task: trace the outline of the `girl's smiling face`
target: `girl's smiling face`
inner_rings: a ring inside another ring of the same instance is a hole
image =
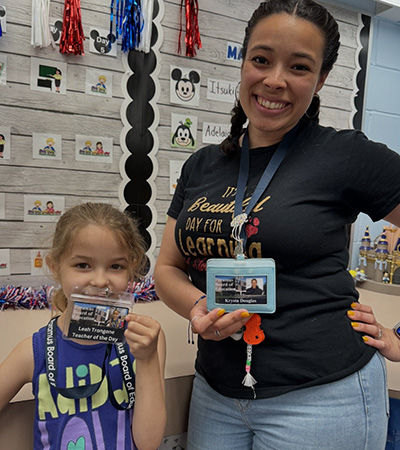
[[[113,292],[126,291],[132,269],[130,264],[128,252],[114,233],[106,227],[94,225],[88,225],[78,231],[69,250],[62,258],[60,266],[55,268],[49,267],[55,272],[67,299],[69,299],[74,287],[87,288],[93,287],[104,289],[107,287]]]
[[[318,27],[310,22],[287,14],[281,13],[266,17],[255,26],[249,39],[246,56],[241,69],[240,102],[249,120],[250,147],[271,145],[282,140],[284,134],[294,127],[307,110],[315,93],[321,89],[328,74],[321,74],[325,39]]]

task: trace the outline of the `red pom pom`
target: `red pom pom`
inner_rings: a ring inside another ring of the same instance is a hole
[[[85,39],[82,26],[80,0],[65,0],[63,20],[62,33],[60,41],[60,53],[67,54],[84,55],[84,46],[83,42]]]

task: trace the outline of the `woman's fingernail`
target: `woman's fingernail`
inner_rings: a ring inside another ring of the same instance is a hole
[[[250,314],[246,311],[244,312],[242,312],[241,315],[242,318],[246,318],[250,316]]]
[[[357,307],[357,303],[355,302],[354,301],[351,305],[352,308],[356,308]]]
[[[365,342],[369,342],[369,338],[366,336],[362,336],[362,338],[364,341]]]
[[[359,327],[359,323],[355,322],[351,322],[352,327],[355,328]]]
[[[347,311],[347,314],[350,316],[354,316],[355,314],[355,312],[353,311]]]
[[[225,312],[225,309],[221,309],[217,312],[217,316],[219,317],[225,314],[226,310]]]

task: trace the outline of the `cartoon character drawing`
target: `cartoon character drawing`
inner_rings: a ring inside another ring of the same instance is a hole
[[[62,76],[62,74],[61,70],[57,68],[56,71],[57,72],[53,75],[49,75],[52,76],[54,78],[55,82],[55,91],[58,93],[60,93],[60,88]]]
[[[2,134],[0,134],[0,158],[3,158],[3,155],[5,143],[5,136]]]
[[[93,153],[93,154],[100,155],[102,156],[104,153],[102,141],[101,143],[100,141],[96,143],[96,149]]]
[[[194,71],[190,71],[188,76],[189,78],[182,77],[182,72],[179,68],[175,68],[171,74],[171,78],[176,81],[175,88],[175,93],[179,99],[185,102],[192,100],[195,94],[195,84],[198,84],[200,81],[200,76],[198,72]]]
[[[46,204],[46,211],[45,209],[44,213],[49,214],[54,214],[55,212],[54,205],[52,201],[48,201]]]
[[[36,200],[34,203],[34,208],[33,206],[32,211],[34,211],[34,213],[41,213],[42,211],[41,206],[42,204],[40,200]]]
[[[100,75],[98,79],[99,81],[96,85],[98,88],[100,92],[106,92],[106,85],[105,87],[106,77],[104,75]]]
[[[51,156],[55,156],[55,149],[54,147],[55,141],[53,138],[49,138],[46,140],[46,144],[47,144],[41,152],[39,149],[39,154],[46,154]]]
[[[111,44],[115,42],[116,38],[113,34],[109,34],[105,37],[100,36],[98,31],[93,29],[90,33],[90,37],[92,38],[94,42],[94,46],[97,51],[102,54],[106,54],[110,52],[111,48]]]
[[[54,22],[55,23],[50,25],[50,29],[54,42],[58,42],[61,36],[62,26],[62,21],[58,20],[57,20]]]
[[[92,154],[92,148],[91,150],[92,142],[88,140],[85,143],[85,147],[83,149],[83,153],[88,154]]]
[[[181,121],[174,134],[172,138],[172,146],[176,145],[182,147],[187,147],[191,146],[192,148],[195,144],[195,141],[191,133],[190,128],[193,122],[187,117],[185,123]]]

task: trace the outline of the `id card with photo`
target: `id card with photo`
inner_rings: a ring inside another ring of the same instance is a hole
[[[65,339],[75,339],[117,344],[124,342],[125,318],[131,311],[134,303],[134,295],[126,292],[115,294],[104,294],[104,290],[95,294],[73,293],[70,298],[66,312],[66,318],[63,333]]]
[[[227,312],[242,308],[246,309],[251,313],[274,313],[276,309],[276,285],[275,264],[274,260],[267,258],[258,258],[256,259],[209,259],[207,263],[207,307],[210,311],[215,308],[224,308]]]

